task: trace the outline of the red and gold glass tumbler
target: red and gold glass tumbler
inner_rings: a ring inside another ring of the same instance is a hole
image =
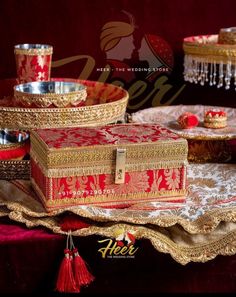
[[[40,44],[19,44],[14,46],[14,50],[16,62],[17,76],[17,82],[18,84],[30,82],[35,81],[49,81],[51,73],[51,65],[53,49],[52,45]]]

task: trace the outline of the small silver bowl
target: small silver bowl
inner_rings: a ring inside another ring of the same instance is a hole
[[[16,85],[14,88],[14,96],[16,101],[26,107],[39,107],[43,108],[48,107],[59,107],[57,108],[66,107],[72,107],[82,105],[86,99],[87,95],[86,87],[82,84],[74,82],[54,81],[44,81],[40,82],[31,82],[23,84]]]

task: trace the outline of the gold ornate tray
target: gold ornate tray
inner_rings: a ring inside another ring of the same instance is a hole
[[[80,106],[71,108],[27,108],[14,106],[14,103],[11,102],[13,97],[9,96],[4,99],[0,100],[0,127],[4,128],[5,127],[15,129],[28,129],[28,130],[40,127],[45,128],[72,127],[101,125],[115,122],[124,118],[129,96],[127,91],[115,85],[92,81],[69,79],[51,79],[55,81],[59,80],[77,82],[84,84],[87,88],[87,98],[84,106]]]
[[[131,115],[131,121],[139,123],[152,122],[158,123],[166,127],[174,132],[179,135],[187,139],[204,140],[221,140],[236,139],[236,109],[232,108],[224,107],[207,106],[199,105],[178,105],[174,106],[156,107],[141,110]],[[216,108],[223,109],[227,114],[227,127],[219,129],[213,129],[203,127],[204,112],[207,110],[213,109]],[[199,119],[199,124],[197,127],[190,129],[182,129],[179,125],[177,121],[178,117],[185,112],[191,112],[197,115]]]
[[[30,161],[28,160],[0,160],[0,179],[9,180],[17,179],[21,179],[28,180],[30,177]]]

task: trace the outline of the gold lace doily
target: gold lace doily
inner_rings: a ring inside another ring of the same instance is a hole
[[[125,209],[108,209],[91,206],[80,206],[47,213],[32,191],[29,181],[0,181],[0,216],[7,216],[11,219],[26,224],[29,228],[39,226],[45,227],[56,233],[63,233],[59,225],[60,214],[70,211],[83,218],[88,218],[91,222],[90,227],[78,230],[72,233],[78,236],[100,235],[113,238],[117,228],[121,228],[134,234],[137,239],[145,238],[150,240],[155,248],[160,252],[169,253],[178,263],[185,264],[191,261],[198,262],[205,262],[219,255],[232,255],[236,253],[236,166],[232,164],[193,164],[188,167],[189,194],[185,204],[173,203],[147,203],[137,204]]]

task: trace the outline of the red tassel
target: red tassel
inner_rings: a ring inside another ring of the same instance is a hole
[[[89,271],[84,260],[83,259],[79,254],[77,248],[75,248],[73,249],[74,259],[73,263],[75,280],[77,286],[86,286],[90,284],[94,279],[94,277]]]
[[[67,247],[64,251],[65,256],[64,257],[61,264],[59,271],[58,277],[56,285],[56,290],[60,292],[71,293],[75,292],[79,293],[80,291],[80,287],[77,285],[76,285],[73,273],[73,268],[72,264],[73,258],[71,254],[71,252]]]

